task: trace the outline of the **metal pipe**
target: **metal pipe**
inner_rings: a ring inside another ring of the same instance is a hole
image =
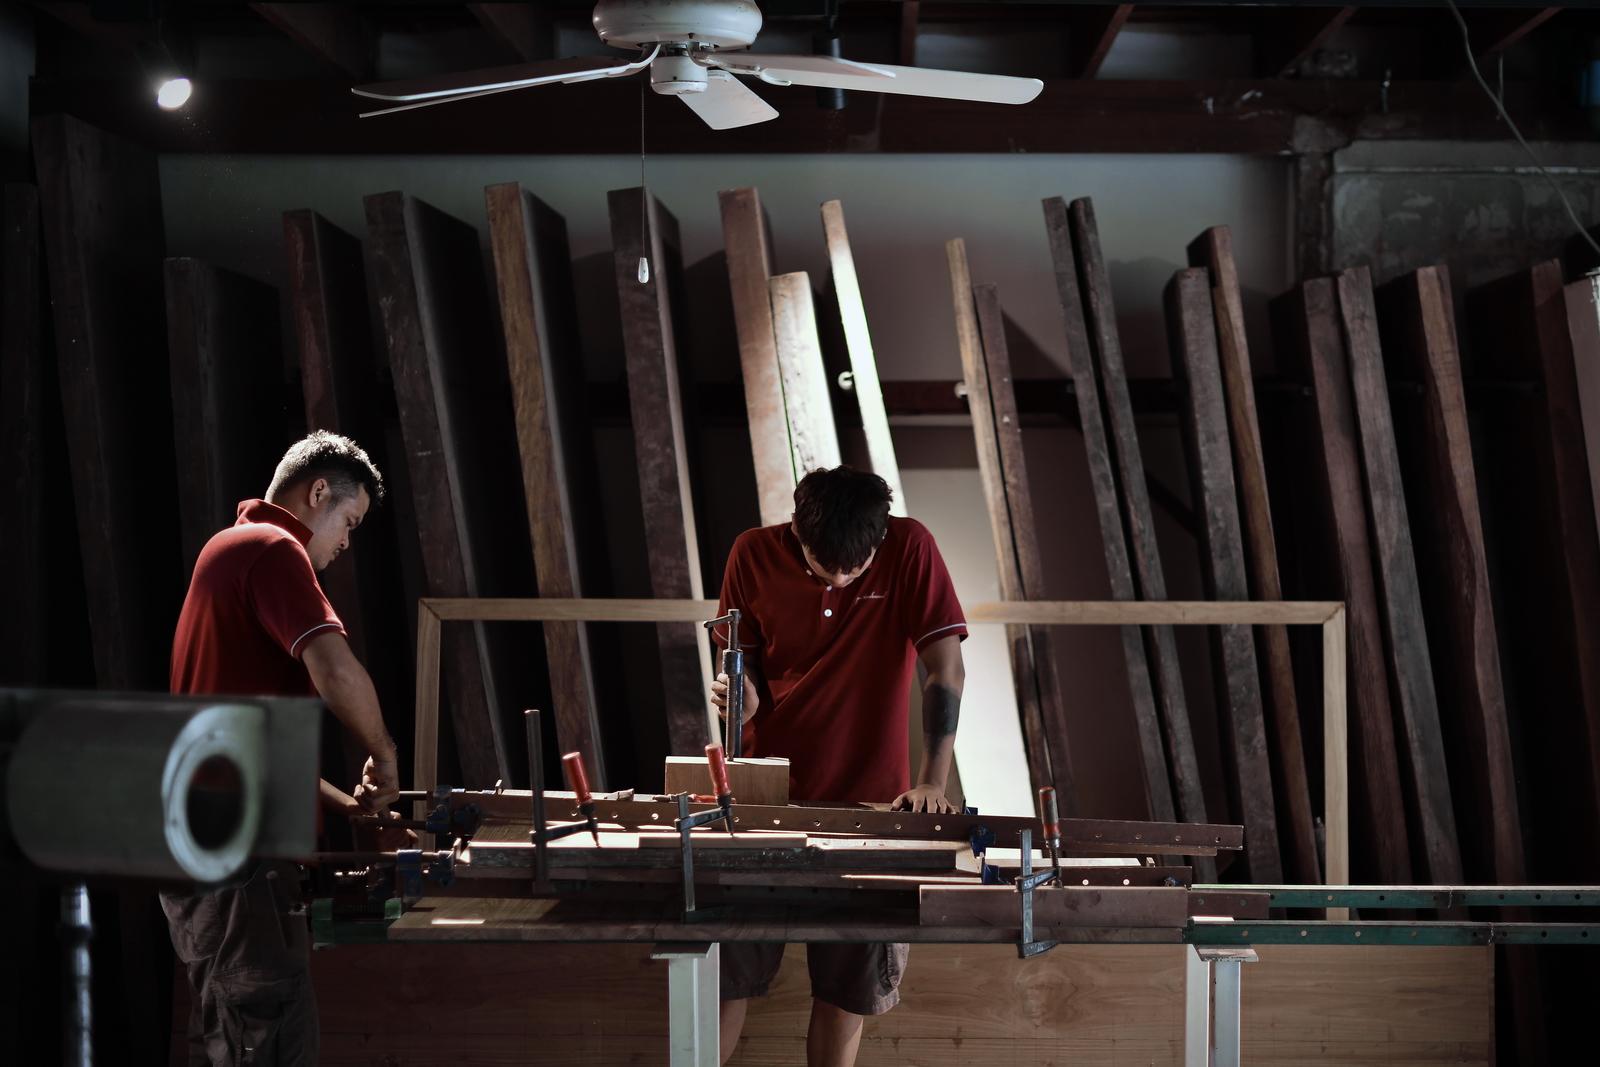
[[[82,881],[73,883],[63,890],[61,918],[62,935],[65,954],[65,967],[63,1063],[71,1067],[89,1067],[93,1063],[90,944],[93,934],[88,890]]]

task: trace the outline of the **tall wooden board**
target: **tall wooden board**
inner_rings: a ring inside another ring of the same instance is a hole
[[[1166,289],[1166,301],[1173,374],[1186,388],[1181,404],[1192,492],[1201,519],[1202,568],[1208,597],[1217,600],[1248,600],[1248,589],[1212,304],[1210,274],[1204,267],[1178,271]],[[1220,669],[1215,672],[1219,716],[1226,730],[1230,788],[1246,833],[1245,857],[1252,880],[1272,885],[1283,873],[1257,661],[1252,632],[1249,626],[1212,627],[1212,643]]]
[[[793,508],[793,492],[797,477],[789,436],[768,284],[772,271],[768,227],[756,188],[738,188],[718,193],[756,477],[761,524],[770,525],[789,521]]]
[[[788,435],[794,459],[794,467],[799,476],[819,468],[832,468],[840,465],[840,449],[818,333],[810,278],[804,271],[771,277],[768,283],[776,351],[783,388]]]
[[[958,238],[946,242],[957,338],[973,425],[980,476],[996,554],[1000,594],[1005,601],[1025,599],[1011,513],[1005,491],[1005,478],[995,426],[978,312],[963,240]],[[1007,640],[1012,653],[1012,672],[1032,784],[1037,787],[1054,783],[1063,769],[1054,767],[1051,738],[1043,719],[1033,643],[1026,627],[1007,626]],[[1069,806],[1076,801],[1075,795],[1067,789],[1062,796]]]
[[[39,195],[33,185],[7,184],[0,191],[0,555],[14,567],[8,593],[9,608],[0,618],[0,682],[17,685],[46,683],[51,589],[48,579],[46,523],[46,392],[58,388],[54,380],[47,380],[44,348]]]
[[[187,256],[165,261],[166,307],[184,572],[190,572],[201,549],[214,532],[233,523],[237,501],[264,495],[277,462],[287,444],[282,357],[279,350],[278,291],[255,280]]]
[[[573,493],[569,491],[568,429],[563,423],[560,390],[563,369],[580,362],[565,221],[553,209],[515,183],[492,185],[485,190],[489,228],[512,393],[522,477],[540,597],[582,597]],[[600,730],[587,627],[580,623],[548,622],[542,625],[550,671],[554,717],[562,750],[600,754]]]
[[[161,269],[164,241],[155,157],[141,148],[66,116],[36,119],[33,132],[62,398],[90,618],[97,685],[117,689],[165,689],[171,636],[186,577],[180,576],[170,394],[162,315]]]
[[[493,336],[476,229],[407,194],[392,192],[366,197],[369,285],[380,309],[414,500],[427,591],[430,596],[529,595],[533,590],[531,557],[505,364]],[[446,635],[443,650],[455,741],[463,775],[472,783],[511,778],[507,737],[521,721],[512,693],[527,693],[520,672],[527,669],[527,649],[514,646],[507,631],[473,623]],[[603,755],[596,752],[589,763],[600,783],[604,781]]]
[[[1278,354],[1287,373],[1295,373],[1310,384],[1313,413],[1310,426],[1312,466],[1329,537],[1337,597],[1346,603],[1348,691],[1354,711],[1352,761],[1354,814],[1351,850],[1359,862],[1352,875],[1359,880],[1409,885],[1412,868],[1382,633],[1347,358],[1339,325],[1337,292],[1332,279],[1314,279],[1278,298],[1273,307]],[[1320,587],[1304,591],[1309,596],[1323,595]],[[1363,859],[1371,869],[1361,870]]]
[[[1055,279],[1065,327],[1068,369],[1072,379],[1113,599],[1131,601],[1137,598],[1120,511],[1114,463],[1102,414],[1099,384],[1084,318],[1082,298],[1066,202],[1059,198],[1048,198],[1043,205]],[[1143,635],[1138,627],[1119,626],[1140,747],[1142,777],[1149,818],[1168,821],[1175,819],[1167,759]]]
[[[840,200],[829,200],[820,207],[834,290],[850,362],[852,389],[860,412],[871,470],[886,481],[892,492],[891,514],[904,517],[908,512],[879,379],[866,312]]]
[[[682,269],[677,220],[642,188],[613,190],[608,198],[630,403],[653,595],[658,598],[702,598],[704,594],[684,425],[675,307],[681,297]],[[719,736],[709,712],[710,656],[703,628],[693,623],[657,624],[671,753],[681,755],[700,754],[709,738]],[[648,281],[639,281],[638,264],[642,254],[650,263]]]
[[[1370,517],[1390,665],[1411,774],[1411,785],[1427,874],[1436,884],[1455,884],[1461,879],[1461,862],[1435,688],[1408,517],[1401,480],[1369,271],[1365,267],[1342,271],[1337,284]]]
[[[1222,380],[1251,597],[1258,600],[1284,599],[1266,475],[1242,298],[1229,227],[1221,226],[1207,229],[1188,246],[1189,265],[1210,269]],[[1286,874],[1299,882],[1314,883],[1322,879],[1287,626],[1256,627],[1268,712],[1266,723],[1272,762],[1274,792]]]
[[[1085,198],[1073,201],[1067,209],[1089,345],[1102,393],[1100,399],[1119,481],[1119,499],[1134,566],[1137,599],[1167,600],[1167,593],[1120,343],[1110,282],[1102,255],[1092,202]],[[1167,744],[1167,757],[1174,779],[1179,817],[1186,821],[1204,821],[1205,803],[1172,627],[1152,627],[1149,632],[1147,646],[1155,668],[1153,679]]]
[[[1048,599],[1035,517],[1005,334],[1005,320],[995,285],[979,285],[973,289],[992,414],[990,420],[998,445],[1000,469],[1022,599]],[[1067,700],[1052,643],[1053,631],[1043,627],[1020,628],[1027,647],[1020,650],[1013,641],[1013,662],[1031,661],[1042,722],[1052,762],[1053,778],[1063,810],[1080,811],[1066,711]]]

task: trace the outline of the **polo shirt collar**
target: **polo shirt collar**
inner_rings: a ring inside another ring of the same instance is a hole
[[[294,535],[305,547],[313,537],[313,531],[288,510],[260,499],[250,499],[238,503],[236,526],[248,523],[264,523],[277,526]]]

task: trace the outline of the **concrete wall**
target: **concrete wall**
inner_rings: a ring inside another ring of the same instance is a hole
[[[1204,156],[1053,157],[1009,156],[664,157],[648,160],[647,181],[679,221],[692,286],[725,287],[716,190],[743,185],[759,186],[772,223],[776,270],[808,270],[820,288],[828,278],[817,205],[830,197],[843,200],[883,379],[956,379],[961,376],[943,247],[949,237],[966,238],[975,281],[997,283],[1014,329],[1013,358],[1018,378],[1064,375],[1064,344],[1039,203],[1047,195],[1094,197],[1131,374],[1165,377],[1168,364],[1160,295],[1191,238],[1209,224],[1232,226],[1253,326],[1264,339],[1263,301],[1289,284],[1288,166],[1277,161]],[[620,342],[609,323],[610,241],[605,192],[639,183],[636,158],[323,158],[167,156],[161,162],[170,254],[199,256],[270,281],[281,281],[281,212],[311,206],[354,233],[363,230],[362,195],[401,188],[482,227],[484,185],[519,180],[566,216],[585,317],[585,356],[593,380],[621,379]],[[971,434],[964,421],[900,419],[894,431],[912,513],[926,521],[944,546],[964,600],[996,598],[994,556],[977,477]],[[1072,693],[1075,758],[1088,815],[1132,818],[1146,815],[1133,769],[1136,749],[1119,642],[1110,631],[1076,630],[1066,635],[1063,670]],[[1028,455],[1051,596],[1105,599],[1109,592],[1080,435],[1058,424],[1029,429]],[[968,799],[987,811],[1027,812],[1030,806],[1003,643],[998,632],[976,636],[968,647],[970,677],[959,752]],[[627,500],[631,446],[611,431],[603,441],[612,545],[620,594],[644,580]],[[734,380],[738,369],[730,326],[696,317],[691,365],[702,380]],[[1182,493],[1185,479],[1175,420],[1156,417],[1145,422],[1147,459],[1158,477]],[[1158,517],[1174,597],[1199,595],[1194,541],[1172,521]],[[1202,634],[1186,648],[1193,699],[1202,710],[1211,705]],[[741,512],[701,517],[725,541],[755,517]],[[707,440],[716,448],[748,448],[739,434],[713,429]],[[712,461],[697,472],[704,480],[729,469]]]

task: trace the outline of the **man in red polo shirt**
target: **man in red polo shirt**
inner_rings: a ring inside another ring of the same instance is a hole
[[[914,519],[889,517],[890,489],[877,475],[842,467],[811,472],[796,486],[793,522],[751,530],[737,538],[726,567],[718,614],[737,607],[742,613],[740,635],[746,658],[744,753],[790,759],[792,799],[798,802],[888,802],[898,810],[954,812],[945,792],[952,761],[964,672],[960,646],[968,629],[951,581],[931,533]],[[865,1015],[881,1014],[896,1005],[908,944],[811,944],[806,950],[814,1000],[807,1039],[809,1064],[842,1067],[854,1064]],[[750,996],[764,996],[782,960],[783,944],[726,943],[721,949],[721,1048],[724,1063],[738,1042]],[[919,659],[927,672],[921,687],[925,746],[915,786],[911,784],[907,738],[910,686]],[[726,675],[712,685],[713,703],[726,707]]]
[[[363,449],[347,438],[319,430],[291,447],[278,466],[265,498],[241,502],[236,523],[209,540],[197,560],[173,642],[170,686],[173,693],[244,695],[319,695],[340,723],[363,743],[369,754],[361,784],[350,794],[325,781],[320,784],[323,808],[349,815],[382,810],[399,795],[396,756],[371,681],[346,642],[345,631],[315,577],[349,546],[350,534],[384,493],[382,478]],[[308,967],[308,932],[300,910],[299,869],[290,862],[261,862],[243,883],[186,893],[161,894],[175,951],[186,967],[193,997],[189,1025],[189,1064],[315,1065],[319,1031]]]

